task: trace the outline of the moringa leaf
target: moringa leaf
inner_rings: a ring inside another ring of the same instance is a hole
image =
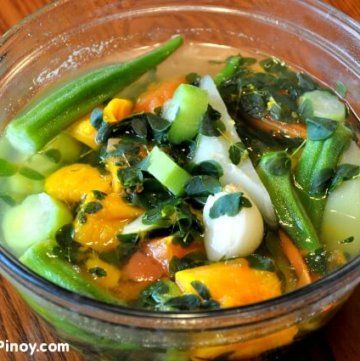
[[[334,133],[338,126],[339,122],[331,119],[316,117],[310,117],[306,118],[307,130],[307,139],[314,141],[324,140],[330,137]]]
[[[210,210],[209,214],[210,218],[215,219],[220,217],[226,215],[231,217],[237,215],[241,210],[244,207],[248,208],[252,206],[250,201],[245,197],[244,198],[243,193],[239,192],[231,193],[222,196],[215,201]]]
[[[30,179],[39,181],[44,179],[45,177],[40,173],[30,168],[26,167],[22,167],[19,171],[19,174],[23,175],[25,177]]]
[[[192,175],[205,175],[212,176],[216,178],[220,178],[223,174],[223,170],[221,166],[218,162],[213,160],[208,160],[210,161],[204,161],[200,163],[193,166],[190,171]]]
[[[286,174],[289,170],[291,165],[291,161],[289,156],[288,156],[286,152],[280,151],[282,152],[277,152],[272,154],[269,156],[265,155],[265,162],[264,166],[265,170],[271,174],[276,176],[280,176]]]
[[[205,175],[200,175],[196,176],[193,176],[189,181],[185,187],[185,194],[191,197],[196,197],[200,196],[201,197],[210,195],[221,191],[221,185],[218,179],[211,176]]]
[[[330,168],[323,168],[313,176],[313,178],[312,183],[311,183],[309,192],[311,196],[324,196],[327,192],[334,176],[334,169]]]
[[[360,166],[355,165],[351,164],[341,164],[337,169],[333,178],[332,178],[329,190],[332,191],[340,185],[345,181],[350,180],[356,178],[360,176]]]
[[[0,177],[8,177],[14,175],[17,171],[17,166],[11,163],[4,159],[0,159]]]
[[[257,254],[253,254],[245,258],[249,261],[249,263],[250,267],[255,269],[273,272],[275,271],[275,266],[274,262],[271,258],[267,257]]]
[[[245,146],[242,142],[238,142],[233,144],[229,147],[229,157],[232,163],[236,165],[238,165],[243,157],[247,154],[247,150]]]
[[[207,110],[203,117],[202,121],[200,125],[199,133],[204,135],[207,136],[214,136],[216,137],[221,135],[221,134],[225,129],[225,127],[221,120],[221,114],[216,110],[209,105]]]

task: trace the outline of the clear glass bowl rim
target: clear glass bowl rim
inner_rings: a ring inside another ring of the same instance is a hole
[[[13,255],[6,249],[0,245],[0,269],[26,289],[31,285],[31,291],[40,296],[47,295],[51,302],[63,306],[63,300],[68,304],[76,304],[81,310],[98,310],[118,315],[122,315],[137,318],[157,319],[179,321],[188,321],[198,319],[210,319],[216,323],[216,318],[224,316],[229,317],[241,314],[251,315],[264,313],[271,308],[273,315],[259,321],[269,320],[302,308],[306,302],[300,302],[304,301],[317,293],[321,289],[325,288],[329,290],[326,296],[331,294],[330,290],[343,280],[354,275],[355,283],[359,282],[360,268],[360,255],[339,269],[307,286],[298,289],[275,298],[254,304],[224,309],[198,312],[159,312],[109,304],[81,295],[58,286],[35,274],[26,267]],[[330,5],[319,0],[292,0],[292,1],[305,3],[323,14],[327,13],[328,21],[334,21],[342,26],[346,26],[358,34],[360,40],[360,24],[355,20]],[[49,12],[55,7],[72,0],[55,0],[27,16],[17,24],[10,28],[0,39],[0,47],[8,41],[18,30],[43,13]],[[292,304],[297,305],[290,310],[287,306]],[[88,312],[81,313],[82,314],[88,314]]]

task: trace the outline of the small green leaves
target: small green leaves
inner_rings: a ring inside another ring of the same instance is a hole
[[[94,268],[90,268],[88,271],[90,274],[97,278],[106,277],[107,275],[107,274],[106,270],[100,267],[92,267]]]
[[[204,161],[200,163],[193,166],[190,172],[194,175],[205,175],[212,176],[216,178],[220,178],[223,174],[223,170],[220,164],[216,161],[211,160],[209,161]]]
[[[230,193],[222,196],[216,200],[210,210],[209,214],[210,218],[214,219],[226,215],[231,217],[237,215],[241,210],[244,207],[248,208],[252,206],[250,201],[240,192]]]
[[[56,232],[55,237],[57,244],[54,248],[54,254],[67,261],[71,263],[75,262],[77,258],[77,253],[79,246],[74,239],[74,228],[72,224],[67,224],[62,227]]]
[[[100,127],[103,121],[103,112],[100,108],[96,108],[91,112],[90,117],[90,122],[93,127],[98,130]]]
[[[174,276],[176,272],[204,265],[206,262],[206,257],[204,253],[198,252],[191,252],[181,258],[179,258],[175,256],[171,258],[169,265],[169,269],[170,275]]]
[[[36,171],[30,168],[26,167],[22,167],[19,171],[19,175],[20,174],[27,178],[34,180],[40,181],[44,179],[45,178],[43,175]]]
[[[13,164],[4,159],[0,159],[0,177],[8,177],[13,175],[17,172],[17,168],[16,165]]]
[[[334,175],[334,170],[331,168],[324,168],[320,170],[320,171],[313,175],[312,182],[310,186],[309,192],[311,196],[323,196],[326,194],[331,182]]]
[[[351,164],[341,164],[337,169],[333,178],[332,178],[329,190],[332,191],[340,185],[345,181],[349,180],[354,179],[360,176],[360,166],[355,165]]]
[[[337,81],[336,84],[335,90],[340,96],[344,98],[345,97],[347,92],[347,88],[341,81]]]
[[[349,244],[353,242],[354,240],[354,236],[351,236],[343,240],[341,240],[337,243],[342,244]]]
[[[209,105],[207,110],[200,125],[199,133],[204,135],[207,136],[214,136],[216,137],[221,135],[221,134],[225,129],[225,127],[221,120],[221,114],[216,110]]]
[[[104,200],[106,198],[107,194],[98,190],[93,190],[94,197],[98,200]]]
[[[43,153],[46,157],[55,163],[59,163],[60,162],[62,158],[62,154],[61,154],[60,150],[56,149],[49,149]]]
[[[324,118],[316,117],[306,118],[307,130],[307,139],[315,141],[324,140],[330,137],[335,131],[339,125],[339,122],[334,120]]]
[[[314,112],[313,107],[312,101],[309,99],[305,99],[300,105],[298,109],[299,115],[301,119],[305,121],[308,118],[312,117]]]
[[[119,169],[117,173],[118,177],[122,184],[125,188],[129,188],[136,187],[142,184],[144,179],[142,171],[139,168],[135,167],[126,167],[128,168]]]
[[[243,157],[247,154],[247,150],[245,146],[242,142],[238,142],[233,144],[229,147],[229,157],[232,163],[236,165],[238,165],[241,161]]]
[[[274,272],[275,270],[275,266],[274,262],[271,258],[267,257],[257,254],[253,254],[245,258],[248,260],[250,267],[256,269],[265,271]]]
[[[317,273],[323,276],[326,272],[327,265],[326,260],[327,254],[325,250],[323,248],[319,248],[313,252],[311,252],[305,256],[305,260],[309,267],[312,272]]]
[[[211,176],[205,175],[200,175],[198,176],[194,176],[190,179],[185,188],[185,193],[190,197],[205,197],[209,195],[214,194],[221,191],[221,185],[219,181],[215,178]]]
[[[0,200],[1,200],[5,203],[10,206],[12,206],[16,205],[16,201],[10,196],[6,194],[2,193],[0,193]]]
[[[270,57],[272,58],[268,58],[261,61],[260,62],[261,67],[267,72],[274,73],[278,73],[283,72],[288,69],[287,68],[284,62],[274,57]]]
[[[167,306],[173,308],[177,310],[195,310],[200,308],[201,302],[201,301],[197,296],[189,294],[172,298],[165,302],[166,307]]]
[[[195,280],[191,282],[192,287],[196,290],[200,297],[205,300],[209,300],[211,297],[211,295],[208,289],[204,283]]]
[[[90,202],[85,204],[83,211],[86,214],[94,214],[101,210],[103,207],[101,203],[99,202],[97,202],[93,201],[95,202]]]
[[[201,76],[197,73],[196,73],[193,72],[186,75],[186,80],[188,84],[195,86],[199,86],[201,78]]]
[[[291,160],[287,153],[283,151],[278,151],[280,152],[274,152],[265,154],[262,159],[262,162],[264,162],[264,169],[269,173],[275,176],[280,176],[285,174],[289,171],[291,164]]]

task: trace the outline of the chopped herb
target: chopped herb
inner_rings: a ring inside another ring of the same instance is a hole
[[[80,223],[81,224],[85,224],[87,221],[87,217],[84,211],[82,209],[79,213],[78,211],[77,218]]]
[[[351,236],[343,240],[339,241],[339,244],[349,244],[353,242],[354,240],[354,236]]]
[[[148,113],[147,116],[147,120],[151,129],[155,132],[163,132],[167,130],[170,127],[171,123],[167,120],[161,117],[151,113]]]
[[[267,111],[267,106],[266,102],[263,97],[259,92],[254,91],[252,92],[243,94],[240,98],[240,104],[241,111],[255,118],[261,119],[260,118],[264,117]]]
[[[223,170],[220,164],[216,161],[211,160],[209,161],[204,161],[200,163],[193,166],[190,172],[194,175],[206,175],[215,177],[219,178],[224,175],[223,174]]]
[[[234,216],[238,214],[244,206],[247,208],[251,207],[251,202],[247,198],[243,196],[243,193],[239,192],[234,193],[230,193],[222,196],[216,200],[210,210],[209,215],[213,219],[218,218],[225,215],[230,216]]]
[[[89,202],[85,204],[83,211],[86,214],[94,214],[101,210],[103,207],[101,203],[100,202],[92,201],[94,202]]]
[[[138,117],[134,117],[131,121],[131,126],[135,133],[138,137],[146,139],[148,134],[148,129],[146,119],[143,118],[145,117],[139,116]]]
[[[225,129],[225,127],[221,120],[221,114],[216,110],[209,105],[207,110],[203,117],[203,119],[200,126],[199,133],[204,135],[207,136],[220,136],[221,134]]]
[[[45,178],[43,175],[36,171],[30,168],[26,167],[22,167],[21,169],[20,167],[19,173],[25,177],[33,180],[37,180],[39,181],[44,179]]]
[[[194,86],[199,86],[201,78],[202,77],[198,74],[193,72],[188,74],[187,73],[186,79],[187,83]]]
[[[211,299],[211,295],[210,292],[204,283],[195,280],[191,282],[192,287],[196,290],[200,297],[204,300],[209,300]]]
[[[72,224],[67,224],[62,227],[57,231],[55,235],[55,239],[57,244],[53,249],[54,254],[62,258],[71,263],[77,262],[78,255],[79,245],[74,239],[74,228]]]
[[[165,305],[179,310],[194,310],[199,309],[201,305],[201,301],[197,296],[188,294],[189,295],[185,295],[172,298],[165,302]]]
[[[311,271],[319,274],[324,275],[326,272],[326,264],[327,252],[322,248],[320,248],[315,251],[308,254],[304,257],[306,262],[308,265]]]
[[[345,181],[349,180],[354,179],[360,176],[360,166],[355,165],[351,164],[341,164],[337,169],[333,178],[332,178],[329,190],[332,191],[340,185]]]
[[[340,122],[333,120],[324,118],[316,117],[306,118],[307,130],[307,138],[314,141],[324,140],[330,137],[334,133],[338,126]]]
[[[307,99],[301,103],[298,110],[300,118],[305,121],[308,117],[309,118],[313,116],[314,109],[313,111],[313,105],[310,99]]]
[[[88,271],[90,274],[98,278],[105,277],[107,276],[107,274],[106,270],[100,267],[93,267],[95,268],[90,268]]]
[[[331,184],[332,180],[334,176],[334,169],[330,168],[323,168],[316,174],[315,174],[309,191],[310,195],[315,196],[324,196],[327,192]]]
[[[62,154],[61,154],[60,150],[56,149],[50,149],[44,152],[44,154],[45,156],[55,163],[59,163],[60,162],[62,158]]]
[[[336,87],[335,90],[340,96],[344,98],[345,97],[347,92],[347,88],[341,81],[337,81],[336,83]]]
[[[189,181],[185,187],[185,192],[187,196],[194,197],[202,197],[217,193],[221,191],[221,185],[218,179],[211,176],[205,175],[201,175],[197,176],[193,176]]]
[[[119,169],[117,173],[119,179],[124,187],[127,188],[137,187],[141,185],[142,185],[144,179],[142,171],[139,168],[135,167],[128,167],[123,169]]]
[[[233,164],[238,165],[243,157],[247,154],[247,150],[245,146],[242,142],[238,142],[233,144],[232,144],[229,149],[229,157]]]
[[[0,177],[8,177],[13,175],[17,172],[17,168],[16,165],[13,164],[4,159],[0,159]]]
[[[283,72],[288,69],[284,62],[274,57],[270,57],[272,58],[268,58],[261,61],[260,62],[261,67],[266,71],[272,73],[276,73]]]
[[[171,258],[169,265],[169,269],[170,275],[174,276],[177,272],[187,269],[198,267],[203,265],[206,264],[206,258],[204,253],[198,252],[191,252],[181,258],[179,258],[175,256]]]
[[[93,190],[94,197],[98,200],[104,200],[106,198],[107,194],[101,191],[95,190]]]
[[[275,157],[272,157],[266,160],[265,165],[266,170],[270,173],[275,176],[280,176],[286,173],[291,165],[291,161],[289,157],[286,152],[278,152]]]
[[[16,201],[10,196],[6,194],[0,193],[0,199],[7,204],[7,205],[12,206],[16,205]]]
[[[273,272],[275,271],[275,266],[274,262],[271,258],[267,257],[257,254],[253,254],[245,258],[249,261],[249,263],[250,267],[255,269]]]
[[[90,122],[93,127],[98,130],[99,130],[101,125],[103,122],[103,112],[100,108],[96,108],[91,112],[90,117]]]

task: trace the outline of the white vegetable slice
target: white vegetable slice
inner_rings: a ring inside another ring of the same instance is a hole
[[[330,250],[340,249],[350,255],[354,257],[359,254],[360,250],[360,178],[345,181],[334,190],[329,195],[325,209],[322,228],[322,238]],[[360,148],[353,141],[343,156],[340,164],[349,164],[360,165]],[[350,237],[355,237],[351,243],[342,243],[340,242]]]
[[[238,257],[246,257],[255,251],[261,243],[263,238],[263,219],[257,207],[250,197],[245,193],[245,197],[249,199],[252,204],[251,208],[242,208],[238,214],[234,216],[224,215],[214,219],[210,217],[209,213],[216,200],[230,192],[224,191],[208,197],[203,212],[203,216],[205,228],[204,241],[207,256],[210,261],[216,261]]]
[[[276,227],[277,223],[275,213],[268,193],[255,170],[254,166],[249,158],[243,159],[239,165],[233,164],[229,156],[229,148],[232,143],[241,142],[234,125],[234,121],[230,116],[213,80],[210,76],[204,76],[201,80],[200,87],[208,92],[209,96],[209,104],[221,114],[221,119],[226,128],[226,136],[214,137],[210,137],[202,135],[199,136],[197,146],[194,157],[194,162],[197,163],[210,160],[215,160],[222,166],[224,173],[220,180],[223,186],[232,183],[238,185],[247,192],[254,201],[267,223],[272,227]]]

